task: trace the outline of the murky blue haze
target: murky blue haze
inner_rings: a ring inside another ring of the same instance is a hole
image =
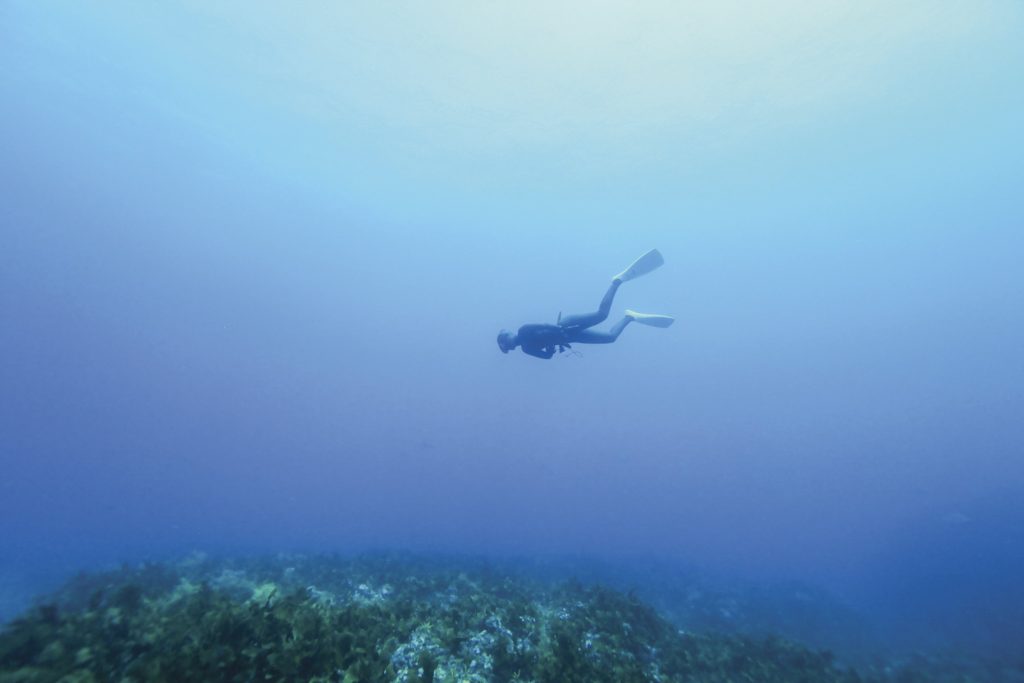
[[[510,556],[673,562],[758,581],[793,579],[813,584],[908,632],[972,630],[981,644],[1012,643],[1024,633],[1024,305],[1024,10],[1019,3],[728,3],[304,4],[274,9],[249,3],[15,2],[0,3],[0,598],[7,618],[36,591],[81,568],[192,552],[356,551],[371,548]],[[652,246],[666,256],[663,268],[621,286],[608,326],[628,308],[677,316],[670,330],[631,325],[614,346],[580,346],[547,362],[497,349],[496,331],[594,308],[612,276]]]

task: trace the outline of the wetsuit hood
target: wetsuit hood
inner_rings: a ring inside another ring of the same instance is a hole
[[[514,338],[515,338],[514,334],[510,331],[506,329],[502,329],[498,334],[497,339],[498,346],[502,352],[507,354],[509,351],[515,348]]]

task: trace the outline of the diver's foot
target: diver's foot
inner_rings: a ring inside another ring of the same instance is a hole
[[[614,281],[624,282],[648,273],[661,266],[664,262],[663,257],[657,249],[652,249],[637,259],[625,270],[613,278]]]
[[[650,314],[642,313],[627,309],[625,313],[626,317],[630,318],[634,321],[638,323],[650,326],[662,328],[666,328],[670,326],[674,323],[674,318],[670,316],[658,314]]]

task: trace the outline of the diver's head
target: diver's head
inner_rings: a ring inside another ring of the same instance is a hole
[[[503,353],[507,353],[516,347],[516,335],[512,332],[503,328],[498,334],[497,339],[498,346]]]

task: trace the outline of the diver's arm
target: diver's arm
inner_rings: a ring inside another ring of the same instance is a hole
[[[520,327],[517,338],[523,351],[529,355],[543,359],[549,359],[555,354],[555,347],[564,337],[564,332],[558,326],[547,324],[528,324]]]
[[[550,359],[554,354],[554,348],[551,346],[540,348],[533,348],[526,346],[521,346],[523,352],[535,357],[543,359]]]

